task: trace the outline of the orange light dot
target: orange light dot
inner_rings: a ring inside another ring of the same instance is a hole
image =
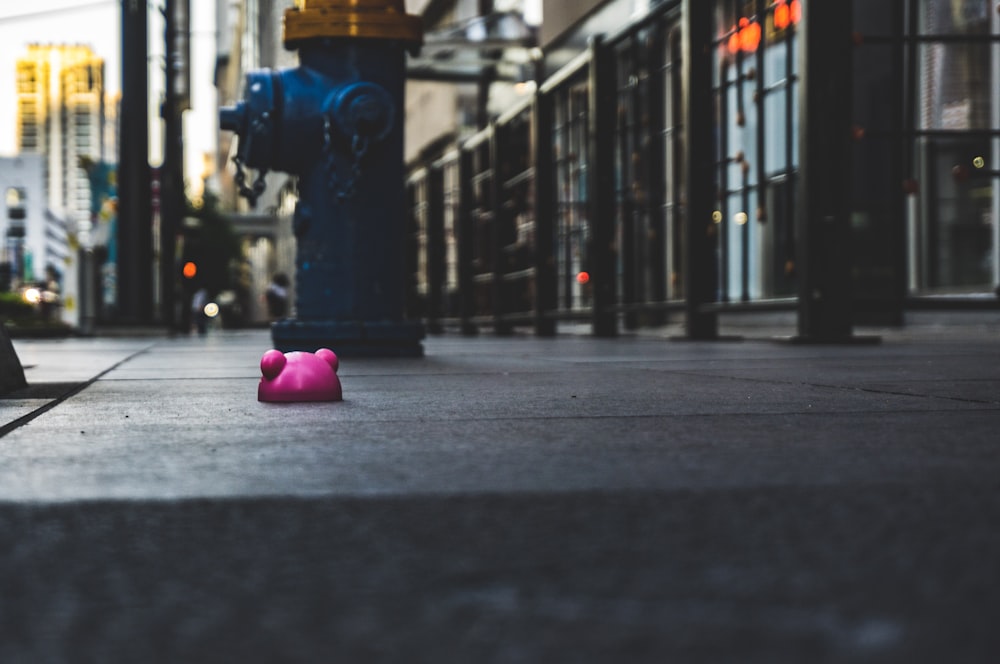
[[[751,23],[746,19],[741,19],[741,24],[743,27],[740,32],[740,44],[742,49],[746,52],[754,52],[759,45],[761,37],[761,31],[759,23]]]
[[[801,19],[801,5],[800,0],[792,0],[790,6],[790,19],[792,24],[798,24]]]
[[[735,31],[730,37],[727,43],[727,48],[730,54],[735,55],[740,49],[740,36],[739,31]]]
[[[775,8],[774,13],[774,24],[777,29],[782,30],[788,27],[790,20],[790,10],[788,6],[783,0],[779,0],[779,2]]]
[[[585,271],[582,271],[578,273],[576,278],[579,284],[583,285],[589,283],[590,279],[589,273]]]
[[[183,276],[189,279],[193,278],[197,273],[197,265],[193,262],[188,262],[184,264],[182,271]]]

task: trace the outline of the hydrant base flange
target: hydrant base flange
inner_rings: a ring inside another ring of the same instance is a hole
[[[412,322],[324,321],[304,321],[293,319],[284,319],[273,324],[271,328],[272,341],[275,348],[285,353],[295,351],[313,352],[321,348],[332,348],[339,357],[423,357],[424,351],[421,341],[425,335],[423,324]]]

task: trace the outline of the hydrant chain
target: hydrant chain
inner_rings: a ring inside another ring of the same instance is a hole
[[[234,180],[238,188],[239,195],[243,196],[248,202],[251,207],[255,207],[257,200],[266,188],[266,179],[267,170],[263,169],[259,171],[258,176],[251,187],[246,185],[246,176],[241,158],[238,155],[233,157],[233,161],[236,167],[236,172],[234,176]]]
[[[334,191],[338,201],[342,202],[353,197],[356,191],[356,184],[362,175],[362,161],[368,152],[369,140],[367,136],[360,134],[354,134],[351,141],[351,148],[353,159],[349,177],[345,180],[341,181],[336,172],[336,161],[331,129],[334,124],[329,115],[324,115],[324,151],[326,155],[326,167],[329,173],[328,182],[330,189]]]
[[[349,185],[351,197],[354,191],[354,185],[362,176],[361,163],[368,150],[368,137],[356,134],[352,138],[352,151],[354,158],[352,168],[351,180]]]

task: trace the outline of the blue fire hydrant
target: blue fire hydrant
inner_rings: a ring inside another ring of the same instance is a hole
[[[420,17],[405,14],[404,0],[301,0],[284,13],[284,46],[299,51],[300,66],[291,69],[254,71],[247,74],[244,98],[233,107],[220,109],[220,128],[237,133],[236,183],[252,205],[264,189],[264,174],[270,169],[297,175],[298,195],[292,227],[297,240],[295,317],[274,322],[271,331],[275,347],[283,352],[331,348],[339,355],[422,356],[423,324],[405,320],[405,230],[403,142],[405,51],[419,49],[424,39]],[[245,168],[258,169],[258,177],[249,185]]]

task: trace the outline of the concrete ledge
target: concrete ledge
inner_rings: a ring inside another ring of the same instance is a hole
[[[0,395],[21,388],[27,385],[22,367],[11,342],[4,323],[0,322]]]

